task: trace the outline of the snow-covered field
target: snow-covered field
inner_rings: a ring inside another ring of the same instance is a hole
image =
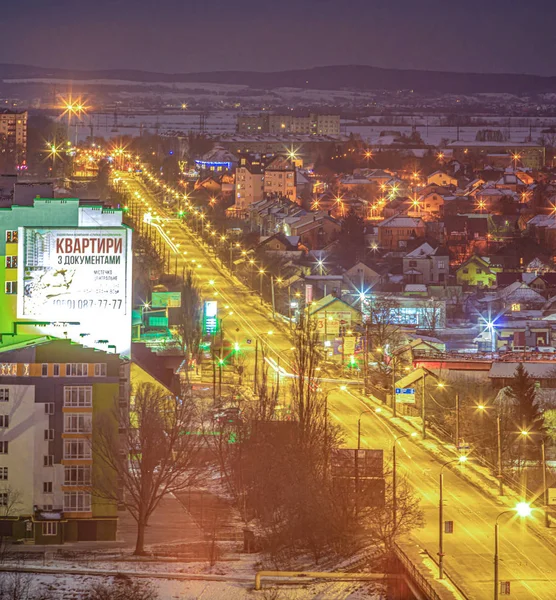
[[[91,135],[91,126],[95,136],[109,139],[125,135],[138,136],[145,132],[162,134],[175,131],[199,131],[200,125],[199,113],[183,111],[183,114],[141,114],[91,113],[77,123],[77,131],[78,139],[82,140]],[[405,117],[406,122],[415,123],[415,127],[425,143],[439,146],[443,140],[453,141],[457,140],[471,142],[476,139],[477,132],[483,129],[498,129],[512,142],[523,142],[530,136],[535,143],[541,136],[543,129],[556,125],[556,119],[531,120],[531,127],[522,125],[523,119],[512,122],[502,118],[498,124],[494,122],[490,125],[481,125],[463,126],[458,128],[438,125],[439,117],[430,116],[427,120],[423,117]],[[375,144],[380,142],[380,132],[385,131],[393,131],[408,135],[412,134],[412,125],[368,124],[351,120],[344,120],[341,127],[342,134],[348,135],[352,133],[360,135],[364,141]],[[236,130],[236,118],[239,113],[234,111],[209,111],[206,116],[205,129],[209,134],[233,134]],[[72,124],[72,138],[75,134],[75,125]]]
[[[379,600],[386,596],[373,593],[372,589],[364,585],[351,582],[306,584],[269,586],[263,584],[263,591],[254,592],[252,583],[201,581],[186,581],[153,579],[141,580],[150,582],[159,595],[159,600],[197,600],[201,598],[207,600],[245,600],[254,598],[280,600]],[[33,574],[33,581],[37,592],[49,592],[49,600],[81,600],[84,596],[83,590],[102,580],[110,581],[111,577],[103,578],[90,576]]]

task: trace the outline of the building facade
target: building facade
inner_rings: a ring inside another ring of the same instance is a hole
[[[284,197],[294,202],[296,201],[296,168],[288,158],[278,156],[268,164],[264,170],[263,191],[265,195],[270,196]]]
[[[0,109],[0,172],[15,172],[25,167],[26,163],[27,135],[27,123],[28,113],[25,111],[14,111],[7,109]]]
[[[118,429],[117,414],[118,405],[128,408],[128,367],[115,355],[77,345],[68,340],[47,340],[42,343],[0,352],[0,532],[9,539],[41,544],[58,544],[81,541],[115,540],[117,525],[117,503],[95,494],[95,480],[102,478],[103,484],[113,476],[95,457],[96,432],[94,427],[100,414],[109,418],[103,421]],[[114,476],[114,495],[117,496],[117,482]]]
[[[264,193],[264,167],[262,159],[246,156],[241,156],[236,171],[235,200],[235,209],[238,211],[245,211],[250,205],[263,199]]]
[[[331,135],[340,135],[340,116],[338,115],[309,113],[311,114],[298,116],[289,114],[278,114],[240,115],[237,119],[237,133],[260,133],[281,134],[285,133],[298,134]]]

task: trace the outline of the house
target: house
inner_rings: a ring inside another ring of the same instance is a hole
[[[296,219],[289,224],[289,228],[292,236],[299,236],[301,244],[312,250],[321,249],[329,243],[338,237],[342,225],[323,211],[317,211],[308,213]]]
[[[535,238],[537,242],[553,251],[556,251],[556,213],[552,213],[547,215],[538,214],[528,221],[527,226],[527,231]]]
[[[404,216],[394,216],[384,221],[378,225],[379,239],[379,246],[384,249],[395,250],[406,248],[409,241],[420,237],[424,237],[425,233],[425,223],[423,219]]]
[[[457,187],[457,179],[439,170],[434,172],[427,177],[427,185],[450,186]]]
[[[456,280],[458,284],[470,286],[490,287],[496,284],[496,272],[499,270],[490,266],[490,257],[482,257],[474,254],[459,267],[456,271]]]
[[[299,241],[298,237],[287,236],[280,232],[277,233],[265,238],[261,238],[260,244],[256,247],[256,251],[262,251],[270,255],[280,256],[290,258],[299,258],[303,253],[302,249],[298,249]]]
[[[348,286],[352,287],[361,292],[371,289],[383,280],[383,276],[379,272],[363,262],[359,261],[344,273],[344,281]]]
[[[346,302],[330,294],[329,294],[318,301],[310,303],[307,309],[309,318],[316,321],[319,338],[326,342],[336,337],[345,335],[362,322],[362,316],[360,311]]]
[[[434,249],[429,243],[425,242],[407,254],[403,258],[403,264],[404,282],[411,284],[423,284],[427,285],[433,283],[447,283],[449,272],[449,256],[447,248],[440,246]]]

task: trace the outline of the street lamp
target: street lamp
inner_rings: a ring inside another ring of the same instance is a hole
[[[524,518],[529,517],[532,512],[531,506],[525,502],[520,502],[513,509],[504,511],[498,515],[495,522],[494,541],[494,600],[498,600],[499,596],[499,519],[504,515],[515,512],[519,517]]]
[[[392,477],[393,499],[392,503],[393,517],[393,532],[395,535],[397,524],[397,496],[396,492],[397,486],[397,472],[396,449],[396,444],[402,439],[409,437],[416,437],[418,433],[414,432],[409,433],[411,434],[406,434],[396,437],[393,444],[392,451],[392,456],[393,472]]]
[[[363,415],[370,413],[377,413],[381,412],[379,407],[374,409],[367,409],[361,412],[358,419],[357,438],[357,450],[360,450],[361,432],[361,419]]]
[[[263,294],[262,287],[263,277],[265,273],[264,269],[262,268],[259,269],[260,282],[259,289],[260,296],[260,300],[261,306],[263,303]]]
[[[462,464],[467,461],[467,455],[462,455],[455,459],[449,461],[443,464],[440,470],[439,479],[439,549],[438,553],[439,559],[439,579],[443,579],[444,575],[444,568],[443,561],[444,557],[443,538],[444,531],[443,514],[443,471],[445,467],[456,462]]]
[[[547,476],[546,461],[545,442],[544,438],[541,438],[541,455],[542,467],[543,489],[542,497],[544,509],[545,517],[545,526],[548,527],[549,525],[548,508],[548,499]],[[521,430],[519,434],[525,438],[530,437],[531,432],[527,430]],[[528,486],[524,485],[524,490],[526,494],[527,491],[527,487]]]
[[[499,496],[504,496],[503,484],[502,461],[501,436],[501,417],[498,413],[496,417],[497,429],[497,477],[499,481]],[[476,406],[481,413],[486,413],[487,406],[480,404]]]

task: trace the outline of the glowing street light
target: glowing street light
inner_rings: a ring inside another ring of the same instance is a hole
[[[439,479],[439,533],[439,549],[438,553],[439,559],[439,579],[443,579],[444,575],[444,559],[443,536],[444,532],[443,509],[443,469],[450,464],[456,463],[463,464],[469,459],[466,455],[461,455],[457,458],[449,461],[443,464],[440,470]]]
[[[527,518],[531,516],[532,512],[532,508],[527,502],[520,502],[512,509],[501,512],[497,517],[495,522],[494,541],[494,600],[498,600],[499,596],[499,520],[502,516],[510,513],[514,513],[521,518]]]

